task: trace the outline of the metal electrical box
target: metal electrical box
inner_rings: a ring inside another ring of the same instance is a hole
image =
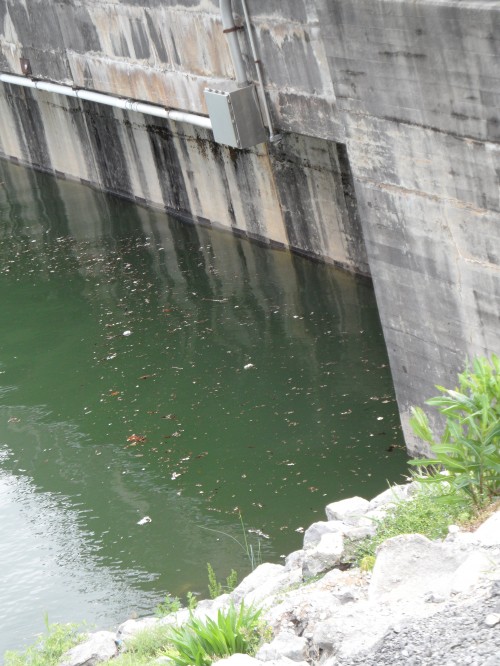
[[[214,136],[216,142],[236,148],[246,148],[268,141],[268,135],[263,122],[254,85],[249,85],[242,88],[236,88],[225,91],[205,88],[205,98]]]

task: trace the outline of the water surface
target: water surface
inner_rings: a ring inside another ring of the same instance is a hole
[[[183,597],[189,589],[206,597],[206,562],[223,578],[235,567],[242,575],[248,572],[247,556],[232,538],[242,541],[241,514],[252,544],[270,562],[301,546],[301,530],[324,516],[325,504],[357,493],[368,498],[400,478],[406,466],[393,387],[371,284],[330,267],[205,228],[198,228],[75,184],[0,161],[0,574],[0,651],[21,647],[43,628],[44,612],[51,621],[87,621],[101,627],[151,611],[167,591]],[[138,524],[146,515],[152,522]]]

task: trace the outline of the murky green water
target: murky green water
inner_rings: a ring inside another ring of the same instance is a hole
[[[151,611],[167,591],[180,596],[191,590],[206,596],[206,562],[211,562],[221,578],[234,567],[243,574],[249,570],[246,555],[226,533],[241,540],[240,511],[255,549],[260,543],[263,559],[274,561],[302,545],[300,529],[323,517],[326,503],[355,494],[370,497],[403,474],[406,464],[387,359],[371,285],[339,271],[283,252],[272,251],[219,232],[190,226],[80,186],[0,162],[0,596],[0,651],[21,646],[42,628],[45,611],[51,621],[90,621],[100,627]],[[137,524],[147,515],[151,523]]]

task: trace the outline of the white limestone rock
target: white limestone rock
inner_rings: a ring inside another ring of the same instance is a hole
[[[500,511],[498,511],[491,516],[474,532],[475,536],[483,546],[489,547],[490,546],[500,546]]]
[[[142,631],[151,629],[161,621],[157,618],[152,617],[148,617],[137,620],[130,619],[121,624],[118,628],[116,635],[116,639],[120,642],[125,642],[133,637],[138,633]]]
[[[451,594],[457,594],[467,592],[477,585],[481,577],[486,573],[495,568],[495,563],[489,557],[478,551],[476,551],[469,554],[467,558],[456,570],[453,575],[451,582]]]
[[[305,550],[316,547],[319,543],[323,535],[328,534],[337,533],[352,541],[359,540],[368,536],[373,536],[376,532],[376,522],[361,515],[356,521],[357,525],[348,524],[339,520],[321,521],[312,524],[305,532],[303,544]]]
[[[325,510],[328,521],[333,521],[338,520],[343,522],[348,525],[358,526],[360,520],[369,508],[369,500],[357,496],[329,504]]]
[[[264,563],[258,567],[244,579],[230,595],[231,599],[238,604],[244,599],[246,604],[261,604],[269,605],[273,600],[273,596],[279,593],[289,587],[302,581],[302,569],[298,567],[291,569],[286,569],[284,566],[270,563]]]
[[[366,521],[366,519],[362,518],[363,525],[356,527],[347,527],[344,532],[344,537],[351,541],[357,541],[362,539],[368,537],[374,536],[376,532],[376,523],[370,521]]]
[[[339,634],[337,623],[330,619],[318,624],[315,628],[312,638],[312,646],[314,648],[322,653],[335,653],[342,641],[343,635]]]
[[[285,570],[290,571],[297,568],[302,568],[304,557],[304,550],[298,550],[289,554],[285,559]]]
[[[280,659],[284,657],[296,662],[301,662],[306,660],[308,655],[307,644],[307,640],[303,637],[299,637],[292,633],[280,633],[271,643],[265,644],[260,648],[255,657],[264,662]]]
[[[311,548],[317,546],[324,534],[333,533],[344,533],[347,526],[340,520],[333,520],[331,521],[319,521],[312,524],[304,533],[303,545],[304,549]]]
[[[256,658],[250,656],[246,654],[237,653],[216,662],[222,666],[260,666],[263,662]]]
[[[263,616],[276,635],[283,632],[288,633],[296,631],[298,626],[305,635],[306,631],[310,632],[316,623],[323,621],[330,616],[336,607],[340,608],[341,603],[333,593],[333,590],[317,588],[315,583],[311,585],[304,585],[286,594],[283,600],[267,609]]]
[[[363,521],[369,520],[371,524],[377,527],[377,523],[383,520],[386,516],[391,505],[387,504],[383,506],[380,506],[374,509],[369,509],[363,517]]]
[[[186,608],[182,608],[178,611],[170,614],[158,620],[158,625],[174,625],[178,626],[185,622],[189,619],[190,611]],[[156,618],[143,618],[146,620],[153,620]]]
[[[238,602],[248,595],[248,594],[262,585],[285,573],[285,567],[281,565],[269,563],[264,563],[259,566],[247,576],[243,580],[235,589],[231,594],[232,599],[236,602]]]
[[[276,598],[290,587],[302,582],[302,569],[295,569],[286,574],[278,577],[265,583],[245,596],[245,603],[248,605],[252,604],[263,607],[268,607],[274,603]]]
[[[455,571],[465,560],[467,556],[466,552],[451,547],[445,543],[431,541],[422,535],[412,534],[394,537],[384,542],[377,551],[377,557],[369,589],[369,598],[374,601],[407,599],[411,598],[418,599],[422,598],[431,591],[442,595],[450,596],[452,578]]]
[[[415,491],[416,484],[412,482],[407,484],[395,485],[390,487],[378,495],[369,502],[369,511],[396,504],[400,501],[409,499]]]
[[[344,550],[344,540],[341,533],[326,533],[321,538],[316,547],[306,550],[302,571],[304,578],[308,578],[327,571],[340,563]]]
[[[492,614],[488,614],[484,620],[484,623],[489,627],[493,627],[500,623],[500,613],[490,613]]]
[[[231,605],[231,594],[223,594],[214,599],[209,599],[201,600],[197,605],[193,615],[202,620],[209,617],[215,620],[219,610],[225,610]]]
[[[100,631],[89,635],[86,641],[70,650],[64,655],[60,666],[95,666],[112,658],[117,655],[117,647],[115,641],[115,634],[107,631]]]

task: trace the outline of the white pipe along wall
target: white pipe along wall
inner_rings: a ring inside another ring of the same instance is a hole
[[[66,96],[85,100],[143,114],[167,119],[173,121],[186,123],[212,130],[212,123],[208,117],[181,111],[168,109],[160,106],[118,97],[89,90],[62,85],[47,81],[34,80],[30,78],[0,72],[0,82],[32,88]]]

